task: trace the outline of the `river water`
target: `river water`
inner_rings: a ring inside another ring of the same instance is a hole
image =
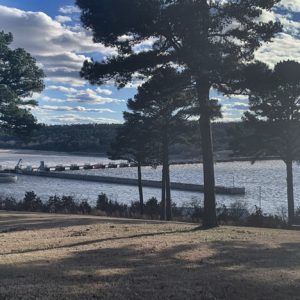
[[[246,196],[233,196],[217,195],[217,205],[223,205],[238,201],[246,203],[250,210],[255,205],[260,205],[266,213],[280,213],[286,210],[286,176],[284,163],[280,161],[260,161],[253,165],[248,162],[235,162],[219,163],[215,164],[216,185],[246,187]],[[26,191],[33,191],[45,201],[52,195],[71,195],[80,200],[86,199],[92,204],[96,203],[97,196],[102,192],[106,193],[112,199],[127,203],[138,200],[138,194],[137,187],[67,180],[23,176],[19,176],[17,184],[0,184],[0,196],[12,196],[18,199],[22,199]],[[69,165],[73,163],[82,165],[86,163],[109,163],[106,157],[80,156],[49,152],[5,150],[0,150],[0,166],[5,167],[14,167],[21,157],[23,166],[39,166],[40,161],[44,161],[49,166],[54,166],[58,164]],[[203,184],[202,164],[171,165],[171,181],[188,183]],[[137,178],[137,168],[118,168],[116,169],[67,171],[71,172],[98,175]],[[185,205],[194,199],[203,200],[203,194],[177,191],[172,191],[172,200],[179,205]],[[294,164],[294,183],[296,207],[300,205],[300,166]],[[161,180],[161,168],[143,167],[143,179]],[[155,196],[160,200],[160,189],[144,188],[145,199]]]

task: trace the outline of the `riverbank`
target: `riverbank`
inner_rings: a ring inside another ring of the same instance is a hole
[[[300,256],[299,252],[300,240],[299,232],[291,231],[233,227],[221,227],[207,231],[195,230],[195,225],[189,224],[104,218],[88,216],[75,216],[44,214],[13,213],[0,212],[0,299],[163,299],[296,299],[300,292]]]

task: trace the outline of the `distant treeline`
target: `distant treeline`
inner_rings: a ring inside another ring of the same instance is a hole
[[[117,128],[123,125],[111,124],[82,124],[77,125],[40,125],[38,129],[34,130],[30,136],[24,140],[17,136],[0,131],[0,148],[11,149],[26,149],[52,151],[94,153],[105,154],[110,148],[111,142],[115,139]],[[177,144],[172,147],[171,151],[171,155],[177,158],[198,158],[200,155],[200,138],[199,127],[197,123],[193,121],[193,125],[186,134],[189,139],[188,143]],[[240,126],[240,123],[213,123],[214,145],[215,151],[230,150],[230,145],[231,137],[229,133],[232,129]]]
[[[19,149],[27,149],[64,152],[85,152],[106,153],[110,146],[111,141],[115,138],[116,130],[120,125],[110,124],[89,124],[87,125],[84,124],[80,125],[41,125],[35,130],[25,140],[19,137],[0,131],[0,148]]]

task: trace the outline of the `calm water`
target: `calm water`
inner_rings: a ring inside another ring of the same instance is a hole
[[[250,209],[261,202],[262,207],[265,212],[276,213],[286,208],[286,177],[284,164],[280,161],[262,161],[252,165],[248,162],[241,162],[219,163],[215,165],[216,181],[217,185],[234,186],[242,186],[246,187],[246,196],[228,196],[218,195],[217,200],[218,204],[228,204],[235,201],[239,201],[246,202]],[[24,176],[20,176],[17,184],[2,184],[1,187],[0,195],[9,195],[21,199],[26,191],[35,191],[41,198],[46,200],[51,195],[72,195],[79,199],[88,199],[91,204],[95,202],[99,193],[104,192],[108,194],[111,198],[128,203],[132,201],[138,200],[138,192],[136,187],[112,185],[111,184],[91,183],[77,181],[32,177]],[[44,160],[47,165],[52,166],[59,164],[63,164],[67,165],[73,163],[79,164],[90,163],[106,163],[110,161],[106,158],[77,156],[62,154],[27,151],[0,151],[0,165],[7,167],[11,167],[15,166],[20,157],[23,159],[23,166],[38,166],[40,161]],[[203,183],[202,170],[202,164],[194,165],[179,165],[171,167],[171,180],[175,182]],[[136,178],[137,174],[136,168],[93,170],[86,170],[74,171],[81,173]],[[173,191],[172,196],[173,200],[180,205],[192,200],[194,198],[203,199],[203,194]],[[300,167],[295,164],[294,169],[295,194],[296,206],[300,206]],[[147,179],[161,180],[161,168],[154,169],[150,167],[143,167],[143,177]],[[160,191],[156,189],[144,188],[145,200],[153,196],[160,198]]]

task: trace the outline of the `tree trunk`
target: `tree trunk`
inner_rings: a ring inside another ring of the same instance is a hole
[[[287,190],[288,208],[288,223],[290,226],[294,224],[294,196],[293,177],[293,167],[292,160],[291,162],[290,160],[286,162],[287,178]]]
[[[162,186],[161,193],[162,191],[161,200],[161,220],[166,220],[166,195],[165,178],[165,168],[163,163],[162,170]]]
[[[140,212],[142,216],[144,212],[144,205],[143,194],[142,179],[141,164],[142,163],[138,162],[138,187],[139,191],[140,205]]]
[[[166,127],[162,130],[164,130],[162,137],[162,164],[163,168],[162,175],[162,202],[161,219],[164,220],[170,220],[171,216],[170,209],[171,198],[169,197],[171,196],[170,192],[169,171],[169,165],[168,154],[169,156],[168,142],[167,127]]]
[[[166,148],[165,167],[165,182],[166,188],[166,218],[168,221],[172,220],[172,212],[171,197],[170,178],[170,169],[169,164],[168,141],[166,141]]]
[[[197,81],[197,88],[200,110],[201,111],[200,122],[201,140],[202,146],[203,166],[204,188],[204,208],[203,227],[208,228],[212,228],[218,226],[216,214],[215,184],[214,166],[213,149],[213,145],[212,136],[210,115],[209,98],[210,86],[202,81]]]
[[[168,221],[172,220],[172,204],[171,197],[170,180],[170,176],[169,165],[167,165],[166,170],[166,218]]]

